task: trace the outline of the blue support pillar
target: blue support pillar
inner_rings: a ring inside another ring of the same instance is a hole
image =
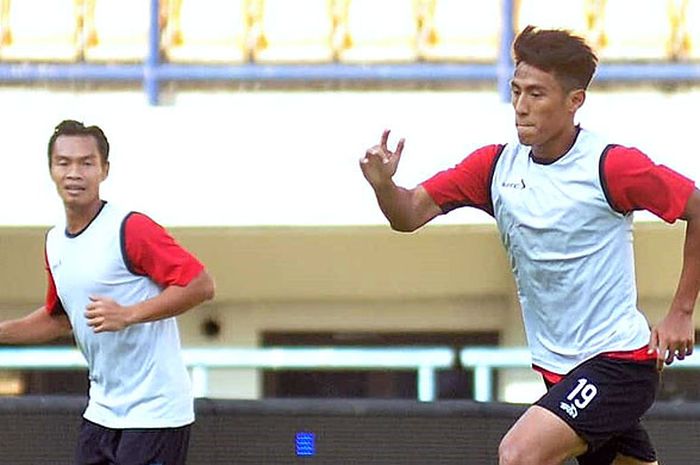
[[[156,105],[159,103],[159,77],[158,72],[160,61],[160,27],[159,23],[160,9],[159,0],[151,0],[149,38],[149,48],[143,72],[143,83],[147,96],[149,104]]]
[[[514,13],[516,0],[502,0],[502,8],[501,41],[497,69],[497,85],[500,98],[504,102],[510,101],[510,88],[509,84],[513,71],[513,65],[511,55],[511,46],[515,36],[514,31]]]

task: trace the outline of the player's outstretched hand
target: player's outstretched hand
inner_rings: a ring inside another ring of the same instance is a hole
[[[92,327],[95,333],[110,331],[118,331],[128,326],[127,313],[125,308],[121,306],[111,298],[99,296],[90,296],[90,302],[86,307],[85,317],[88,325]]]
[[[657,359],[657,369],[662,370],[665,364],[670,365],[675,359],[682,360],[687,356],[692,355],[694,344],[694,328],[692,315],[681,311],[675,311],[671,310],[663,320],[659,324],[652,328],[651,336],[649,346],[649,353],[656,353]]]
[[[365,177],[370,184],[375,188],[389,182],[396,172],[401,156],[405,142],[404,138],[400,139],[394,152],[390,151],[387,146],[390,130],[386,129],[383,133],[379,144],[368,149],[365,154],[360,160],[360,166]]]

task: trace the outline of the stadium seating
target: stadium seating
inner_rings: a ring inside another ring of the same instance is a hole
[[[101,62],[143,62],[148,55],[150,22],[150,2],[143,0],[85,0],[84,55],[86,61]]]
[[[341,62],[369,63],[378,62],[410,62],[418,59],[418,15],[417,0],[336,0],[342,3],[340,7],[339,37],[340,47],[338,57]]]
[[[670,57],[672,46],[672,25],[669,14],[672,0],[606,0],[602,20],[602,25],[604,34],[602,44],[598,52],[601,60],[615,61],[646,60],[664,60]]]
[[[249,60],[251,46],[249,38],[249,31],[255,20],[253,6],[249,0],[170,0],[163,38],[164,55],[169,62],[215,63],[241,63]]]
[[[548,28],[565,29],[590,40],[591,24],[592,20],[590,13],[591,0],[521,0],[516,2],[515,17],[516,32],[522,31],[527,25],[533,25],[542,28]]]
[[[332,62],[335,54],[333,44],[334,22],[333,0],[262,0],[263,4],[259,24],[259,33],[253,55],[254,61],[263,63],[280,62],[304,63],[309,62]]]
[[[420,44],[421,57],[428,61],[495,61],[498,55],[501,33],[501,27],[502,7],[500,2],[485,2],[481,0],[428,0],[424,5],[424,13]]]
[[[80,2],[76,0],[2,0],[0,28],[0,59],[8,61],[33,61],[60,62],[79,60],[81,47],[79,38],[80,16]]]
[[[679,16],[678,21],[678,25],[679,29],[677,37],[678,41],[675,45],[677,46],[677,53],[682,58],[696,60],[700,59],[700,0],[681,0],[680,4],[677,4]]]

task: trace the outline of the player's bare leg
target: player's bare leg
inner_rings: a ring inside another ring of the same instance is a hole
[[[587,443],[579,436],[560,418],[546,409],[538,406],[531,406],[518,420],[503,438],[499,447],[499,465],[560,465],[568,458],[583,454],[587,449]]]

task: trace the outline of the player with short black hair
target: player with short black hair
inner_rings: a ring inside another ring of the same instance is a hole
[[[176,316],[214,297],[214,283],[201,262],[176,242],[165,230],[146,215],[124,209],[101,199],[99,190],[109,171],[109,142],[99,127],[67,119],[56,126],[48,145],[50,175],[64,204],[65,220],[49,230],[46,237],[45,254],[48,282],[45,305],[25,317],[0,323],[0,343],[11,344],[46,342],[72,333],[88,364],[90,384],[89,399],[80,431],[75,459],[76,465],[147,464],[183,465],[186,461],[191,425],[194,421],[194,406],[189,377],[181,355]]]
[[[510,428],[499,446],[499,465],[557,465],[574,456],[583,465],[617,465],[656,464],[656,453],[639,419],[653,403],[662,366],[691,354],[694,342],[693,311],[700,287],[700,194],[693,181],[664,166],[655,164],[638,149],[621,146],[574,123],[575,114],[585,101],[586,91],[596,68],[597,57],[582,39],[561,30],[542,30],[529,26],[516,37],[513,48],[515,67],[511,90],[518,140],[479,148],[454,167],[441,172],[410,190],[392,182],[406,141],[402,138],[393,152],[388,147],[389,130],[360,160],[361,170],[374,191],[380,208],[395,230],[412,232],[441,214],[462,206],[478,207],[494,217],[512,266],[534,368],[542,374],[549,391]],[[682,219],[687,221],[682,271],[678,287],[666,317],[652,329],[637,306],[632,239],[633,211],[646,209],[669,223]]]

